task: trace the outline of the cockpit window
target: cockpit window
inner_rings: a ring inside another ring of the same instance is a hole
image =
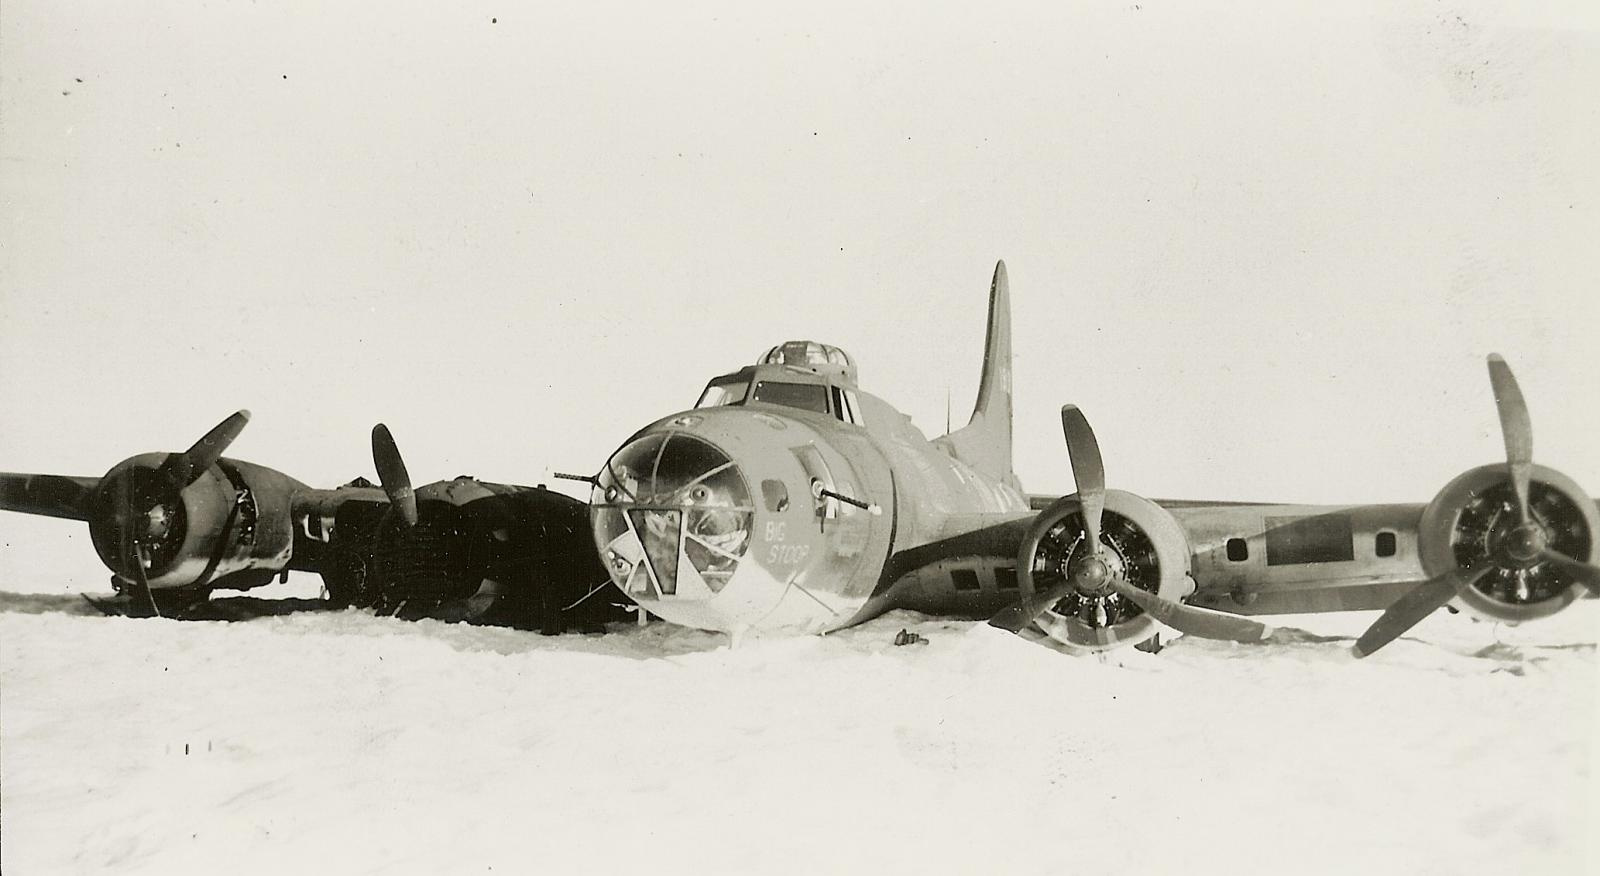
[[[727,377],[714,380],[709,383],[695,407],[702,408],[741,404],[745,399],[749,385],[748,380],[737,377]]]
[[[835,417],[842,421],[856,425],[863,425],[858,408],[858,402],[854,392],[834,386],[831,390]]]
[[[827,386],[820,384],[803,384],[773,381],[757,381],[751,400],[821,413],[828,413]]]

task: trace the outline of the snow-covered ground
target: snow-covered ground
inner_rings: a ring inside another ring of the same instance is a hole
[[[724,638],[664,624],[618,625],[610,635],[545,637],[518,631],[377,618],[361,612],[308,612],[229,623],[103,618],[72,595],[0,593],[0,785],[5,874],[98,873],[1021,873],[1587,873],[1593,865],[1597,606],[1587,603],[1544,623],[1513,629],[1438,614],[1369,661],[1354,662],[1347,646],[1372,615],[1296,619],[1309,633],[1258,648],[1179,639],[1158,656],[1125,650],[1103,658],[1074,658],[981,625],[900,613],[824,638],[749,641],[730,651]],[[927,644],[894,647],[900,628],[926,636]]]

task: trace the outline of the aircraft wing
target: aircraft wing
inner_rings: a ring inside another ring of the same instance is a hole
[[[1155,499],[1155,504],[1166,509],[1195,508],[1217,509],[1250,506],[1261,506],[1286,503],[1268,503],[1248,501],[1213,500]],[[1034,511],[1043,511],[1064,497],[1056,494],[1037,494],[1029,493],[1027,497],[1030,509]]]
[[[1181,527],[1190,549],[1190,572],[1197,585],[1191,601],[1200,605],[1243,614],[1303,613],[1384,608],[1414,584],[1428,579],[1419,551],[1423,504],[1391,504],[1321,506],[1280,504],[1252,505],[1231,503],[1159,502]]]
[[[88,520],[88,502],[101,481],[96,477],[82,477],[59,475],[0,472],[0,509],[65,519]]]
[[[1030,504],[1039,511],[1019,556],[1019,572],[1026,580],[1043,573],[1045,583],[1023,587],[1026,597],[990,619],[1007,630],[1062,620],[1062,641],[1096,643],[1128,601],[1182,631],[1247,642],[1264,633],[1246,622],[1184,612],[1185,606],[1233,615],[1384,609],[1384,613],[1355,643],[1356,654],[1368,655],[1451,601],[1484,618],[1513,623],[1550,616],[1583,596],[1600,597],[1600,504],[1565,474],[1533,462],[1531,424],[1522,393],[1503,358],[1491,354],[1487,366],[1506,451],[1505,462],[1470,468],[1446,484],[1428,503],[1320,506],[1171,500],[1155,502],[1106,487],[1098,443],[1082,412],[1070,404],[1062,409],[1063,430],[1078,493],[1047,504],[1038,496]],[[1172,580],[1177,566],[1193,581],[1192,589]],[[1088,629],[1074,638],[1074,622]]]
[[[122,460],[100,477],[0,472],[0,510],[85,521],[99,553],[134,613],[167,615],[198,607],[216,589],[243,590],[264,585],[293,570],[319,573],[332,596],[346,603],[421,616],[438,611],[459,611],[460,619],[528,623],[550,631],[568,623],[612,619],[606,609],[627,599],[591,599],[587,613],[565,611],[608,581],[589,530],[586,503],[542,488],[486,483],[466,476],[428,484],[414,492],[392,437],[381,424],[373,429],[373,455],[382,485],[360,479],[334,489],[315,489],[271,468],[221,456],[249,419],[243,410],[224,419],[184,452],[141,454]]]

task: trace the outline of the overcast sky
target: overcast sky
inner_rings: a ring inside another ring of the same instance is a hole
[[[324,487],[369,474],[368,429],[380,419],[391,425],[417,483],[463,473],[530,484],[557,470],[591,471],[640,424],[692,403],[705,381],[792,337],[841,344],[858,358],[864,387],[898,405],[932,436],[943,431],[947,394],[960,422],[976,391],[987,283],[996,258],[1008,261],[1016,320],[1017,470],[1030,491],[1070,491],[1057,409],[1079,403],[1099,432],[1111,485],[1162,497],[1425,501],[1454,474],[1502,453],[1483,357],[1498,350],[1512,362],[1533,411],[1536,456],[1600,493],[1600,161],[1600,20],[1589,4],[1354,4],[1128,3],[932,9],[925,5],[632,4],[574,12],[495,3],[348,6],[7,1],[0,13],[0,410],[0,469],[97,475],[132,452],[182,449],[235,408],[256,416],[230,453]],[[99,575],[82,525],[0,516],[0,573],[54,559]]]

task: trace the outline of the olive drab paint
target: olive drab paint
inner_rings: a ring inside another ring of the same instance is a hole
[[[1149,640],[1161,630],[1145,604],[1174,624],[1207,611],[1246,615],[1386,608],[1446,569],[1473,538],[1488,543],[1470,562],[1489,563],[1512,526],[1508,502],[1487,506],[1477,499],[1504,474],[1493,465],[1468,472],[1469,487],[1450,487],[1430,504],[1328,506],[1153,500],[1116,490],[1095,492],[1104,509],[1099,551],[1087,551],[1078,493],[1063,497],[1025,495],[1012,468],[1012,349],[1008,277],[1002,261],[991,283],[985,351],[977,402],[967,425],[932,441],[889,404],[859,387],[855,360],[839,348],[812,341],[790,341],[771,348],[757,363],[709,380],[697,406],[656,420],[634,434],[607,461],[595,479],[589,510],[597,549],[614,583],[653,614],[687,626],[731,633],[822,633],[853,625],[895,607],[956,617],[987,618],[1060,585],[1090,555],[1103,570],[1044,609],[1032,624],[1071,649],[1093,651]],[[1485,586],[1459,595],[1462,604],[1480,614],[1512,621],[1551,614],[1585,591],[1581,569],[1531,561],[1484,577]],[[1600,520],[1595,503],[1559,473],[1538,467],[1534,516],[1579,566],[1596,558]],[[1129,595],[1098,584],[1108,574],[1143,592]]]

